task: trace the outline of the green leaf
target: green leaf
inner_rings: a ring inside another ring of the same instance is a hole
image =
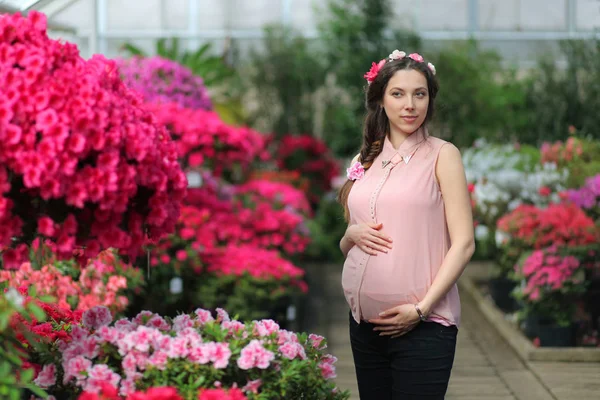
[[[23,371],[22,371],[20,376],[21,380],[22,383],[26,384],[30,382],[33,379],[34,375],[34,370],[32,369],[27,369]]]
[[[42,309],[36,304],[32,303],[31,302],[28,306],[29,311],[31,312],[38,321],[45,321],[46,319],[46,315]]]

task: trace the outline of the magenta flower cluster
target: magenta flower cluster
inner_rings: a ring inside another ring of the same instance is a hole
[[[135,57],[128,59],[116,59],[123,81],[131,88],[141,94],[146,102],[153,103],[175,103],[184,108],[195,109],[212,110],[212,104],[202,78],[193,74],[191,70],[173,61],[156,56],[154,57]]]
[[[596,207],[600,207],[600,174],[587,178],[584,186],[579,189],[572,189],[567,191],[567,198],[578,206],[584,209],[592,209]]]

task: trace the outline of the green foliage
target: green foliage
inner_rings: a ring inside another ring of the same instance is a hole
[[[289,28],[278,25],[269,25],[264,28],[263,50],[254,49],[249,53],[247,65],[243,67],[244,81],[249,93],[254,93],[253,110],[249,118],[250,124],[262,126],[265,131],[273,131],[277,137],[290,133],[297,134],[312,132],[314,127],[314,115],[316,111],[314,99],[315,92],[323,83],[326,70],[322,59],[318,54],[313,43]]]
[[[600,138],[600,115],[598,111],[600,107],[600,40],[568,40],[560,42],[559,49],[567,64],[566,69],[561,68],[556,62],[558,54],[552,52],[540,60],[537,68],[533,70],[526,83],[528,90],[527,99],[528,123],[520,135],[520,140],[537,145],[543,141],[565,140],[567,136],[569,126],[575,127],[578,131],[591,135],[596,139]]]
[[[331,193],[323,198],[315,215],[307,224],[311,233],[312,240],[303,256],[305,260],[309,260],[323,262],[341,263],[345,260],[339,246],[339,241],[344,235],[347,225],[344,219],[343,210],[341,206],[334,197],[334,193]]]
[[[432,55],[440,84],[440,91],[436,100],[436,113],[434,134],[452,142],[460,147],[470,146],[477,138],[483,137],[491,141],[502,142],[521,131],[528,117],[524,107],[526,93],[522,85],[516,80],[516,72],[502,68],[500,55],[493,51],[482,50],[475,41],[466,41],[446,47],[436,55]]]
[[[419,51],[421,46],[420,39],[414,34],[394,28],[395,15],[389,0],[328,0],[318,13],[322,18],[319,24],[319,32],[323,45],[324,57],[327,63],[327,71],[335,76],[336,85],[342,88],[349,100],[348,105],[340,107],[339,100],[332,103],[331,109],[327,111],[328,118],[324,121],[323,132],[324,138],[336,155],[344,157],[354,156],[360,147],[362,136],[362,120],[364,113],[364,88],[366,84],[363,74],[368,71],[372,63],[387,57],[393,49],[403,49],[409,52]]]
[[[294,290],[291,286],[289,280],[259,279],[246,274],[242,276],[227,275],[223,276],[216,276],[212,274],[203,274],[201,283],[196,286],[195,297],[195,304],[202,308],[213,309],[219,307],[229,310],[234,310],[240,319],[251,320],[269,318],[278,321],[285,321],[287,308],[293,301],[294,295],[299,294],[299,289]]]
[[[212,44],[207,42],[195,51],[181,51],[180,42],[178,38],[162,38],[157,41],[156,48],[156,55],[168,59],[175,61],[188,68],[195,74],[202,77],[205,85],[209,87],[217,86],[225,83],[235,75],[235,70],[228,66],[224,61],[222,56],[213,55],[211,50]],[[121,49],[130,55],[147,56],[141,49],[130,43],[124,43]]]
[[[9,324],[11,320],[16,314],[20,314],[25,320],[30,321],[32,316],[39,321],[44,321],[46,316],[40,307],[32,302],[24,302],[24,297],[14,289],[0,292],[0,398],[10,400],[19,400],[26,389],[40,397],[44,398],[48,395],[33,383],[34,371],[30,369],[23,369],[26,357],[21,344],[17,339],[14,330]],[[30,343],[35,344],[32,334],[25,332],[27,338]],[[35,295],[34,291],[30,293],[31,297]]]

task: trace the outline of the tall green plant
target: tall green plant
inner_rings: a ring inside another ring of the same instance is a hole
[[[249,54],[247,64],[243,66],[243,79],[253,98],[249,100],[252,104],[251,124],[267,131],[273,131],[277,138],[287,134],[295,134],[312,133],[314,128],[314,117],[316,110],[314,99],[315,93],[324,82],[325,67],[315,48],[315,44],[292,29],[281,25],[267,25],[264,29],[264,37],[261,49],[252,49]]]
[[[341,107],[334,102],[328,111],[329,117],[325,119],[323,130],[325,139],[338,156],[352,156],[360,149],[362,121],[364,114],[364,89],[366,82],[362,75],[370,68],[372,62],[385,58],[395,49],[401,49],[410,52],[420,51],[421,41],[416,34],[394,28],[395,15],[389,0],[328,0],[325,5],[320,7],[317,14],[321,16],[318,29],[323,43],[324,53],[329,72],[335,75],[337,86],[343,89],[350,99],[350,105]]]
[[[595,138],[600,138],[600,111],[600,53],[600,40],[567,40],[559,43],[560,54],[552,53],[540,60],[538,67],[532,73],[529,80],[527,103],[530,113],[529,124],[526,129],[527,135],[524,140],[533,144],[538,144],[544,141],[566,140],[569,126],[575,127],[578,131]],[[566,61],[566,68],[561,68],[556,61],[562,55]]]
[[[529,116],[525,107],[526,93],[525,87],[516,77],[516,71],[502,67],[500,55],[493,51],[482,50],[476,41],[456,42],[445,47],[436,55],[432,55],[435,60],[440,89],[436,103],[435,134],[451,141],[459,147],[469,146],[478,138],[483,137],[494,142],[500,142],[512,136],[519,136],[527,122]]]
[[[217,86],[226,82],[235,75],[235,70],[226,64],[223,56],[212,54],[212,43],[206,43],[194,51],[182,51],[179,38],[160,38],[156,44],[156,55],[168,59],[175,61],[188,68],[195,74],[202,77],[205,85],[208,87]],[[144,56],[148,56],[142,49],[130,43],[126,43],[122,45],[122,50],[131,55]]]

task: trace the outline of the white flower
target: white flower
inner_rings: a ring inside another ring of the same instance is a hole
[[[14,288],[9,288],[7,292],[5,294],[5,298],[14,306],[19,309],[23,308],[24,301],[24,297]]]
[[[389,55],[390,60],[394,60],[404,58],[406,55],[407,54],[403,51],[395,50]]]
[[[432,72],[434,76],[435,74],[436,76],[436,69],[434,65],[433,64],[429,62],[427,65]]]
[[[477,225],[475,229],[475,238],[480,241],[486,239],[489,235],[489,229],[487,226],[483,225]]]

